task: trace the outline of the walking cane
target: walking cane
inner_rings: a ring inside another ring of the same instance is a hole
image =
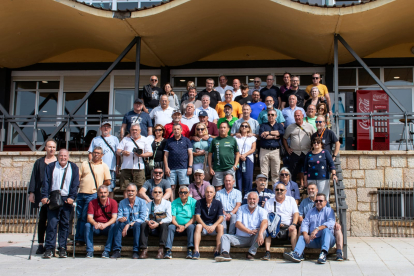
[[[28,260],[31,260],[31,257],[34,243],[36,232],[38,226],[38,222],[41,209],[42,205],[42,202],[39,202],[39,210],[37,214],[35,228],[34,227],[34,232],[32,242],[30,251]]]
[[[76,200],[73,204],[74,212],[74,216],[73,231],[72,229],[73,235],[73,259],[75,259],[76,242],[76,222],[77,222],[76,207],[77,207]]]

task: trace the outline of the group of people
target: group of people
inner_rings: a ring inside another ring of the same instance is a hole
[[[179,102],[169,83],[164,85],[164,90],[157,87],[158,77],[151,76],[149,85],[145,86],[140,97],[134,101],[133,109],[124,116],[119,138],[111,135],[112,123],[108,121],[101,123],[101,135],[93,139],[89,148],[89,161],[83,162],[80,168],[69,160],[69,151],[61,149],[55,158],[56,144],[52,139],[46,143],[46,155],[35,162],[29,189],[29,198],[36,206],[41,201],[43,205],[39,212],[38,253],[49,259],[54,255],[57,231],[59,232],[58,247],[59,257],[67,257],[66,250],[71,206],[75,200],[77,219],[75,241],[77,245],[85,244],[88,258],[93,258],[93,238],[96,234],[109,236],[102,257],[120,258],[123,236],[133,236],[133,258],[148,258],[148,235],[160,236],[157,258],[171,258],[174,236],[187,235],[187,258],[200,259],[199,245],[203,235],[216,235],[216,247],[213,253],[216,261],[230,261],[230,246],[250,246],[246,259],[253,259],[258,247],[265,244],[266,252],[262,259],[269,260],[272,238],[290,240],[292,252],[284,255],[286,259],[301,262],[305,247],[322,248],[318,263],[324,263],[329,249],[336,243],[338,260],[342,260],[342,234],[340,225],[335,223],[335,214],[329,206],[330,175],[336,180],[334,161],[339,151],[339,140],[329,128],[330,100],[327,88],[320,83],[320,74],[312,74],[313,83],[305,91],[299,90],[299,77],[284,73],[285,85],[279,88],[274,85],[274,75],[266,76],[267,87],[260,87],[261,79],[255,77],[253,90],[236,79],[230,87],[225,76],[220,76],[220,86],[214,89],[214,79],[206,79],[206,88],[198,93],[193,83],[188,83],[187,92]],[[272,212],[281,218],[280,232],[274,238],[267,228],[273,223],[267,219]],[[117,174],[124,199],[118,203],[113,199]],[[51,210],[51,194],[60,191],[63,204]],[[306,188],[309,196],[301,201],[299,188]],[[253,174],[255,165],[261,168],[253,187]]]

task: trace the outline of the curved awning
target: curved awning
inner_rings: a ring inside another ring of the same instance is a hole
[[[97,9],[69,0],[22,0],[3,2],[0,14],[3,24],[0,25],[0,66],[12,68],[21,67],[41,62],[85,62],[112,61],[136,35],[142,37],[141,63],[150,66],[177,66],[201,60],[250,60],[297,59],[316,64],[333,63],[333,33],[340,33],[361,57],[374,56],[377,51],[384,57],[384,51],[391,56],[412,56],[409,45],[414,44],[414,0],[379,0],[362,5],[340,8],[330,8],[314,7],[287,0],[208,0],[175,0],[153,8],[122,14]],[[340,48],[339,62],[344,63],[354,60],[344,48]],[[131,51],[125,59],[131,61],[135,60],[135,51]]]

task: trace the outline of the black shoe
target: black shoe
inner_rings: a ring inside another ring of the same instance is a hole
[[[53,255],[52,250],[49,249],[45,250],[45,251],[42,257],[42,258],[47,259],[51,259]]]
[[[61,247],[58,251],[59,251],[59,258],[67,258],[67,252],[65,248]]]
[[[261,259],[262,260],[269,261],[271,257],[270,252],[268,251],[266,251],[265,254]]]
[[[132,257],[132,259],[139,259],[139,252],[134,251]]]
[[[112,259],[116,259],[121,257],[121,255],[120,250],[115,250],[117,251],[114,251],[111,257]]]
[[[45,250],[43,246],[44,245],[39,245],[36,251],[36,254],[41,255],[39,254],[43,254],[45,251]]]

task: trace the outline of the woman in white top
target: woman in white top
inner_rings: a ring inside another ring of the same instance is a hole
[[[166,83],[164,86],[164,90],[167,96],[168,96],[169,102],[169,106],[173,108],[174,110],[179,109],[180,105],[177,95],[173,92],[173,89],[170,83]]]
[[[240,155],[239,167],[236,171],[236,182],[237,188],[241,191],[243,195],[248,193],[252,188],[253,179],[254,163],[254,153],[256,149],[256,138],[252,132],[251,128],[248,122],[243,122],[240,126],[239,131],[242,137],[238,138],[234,136],[238,144],[239,151]]]

